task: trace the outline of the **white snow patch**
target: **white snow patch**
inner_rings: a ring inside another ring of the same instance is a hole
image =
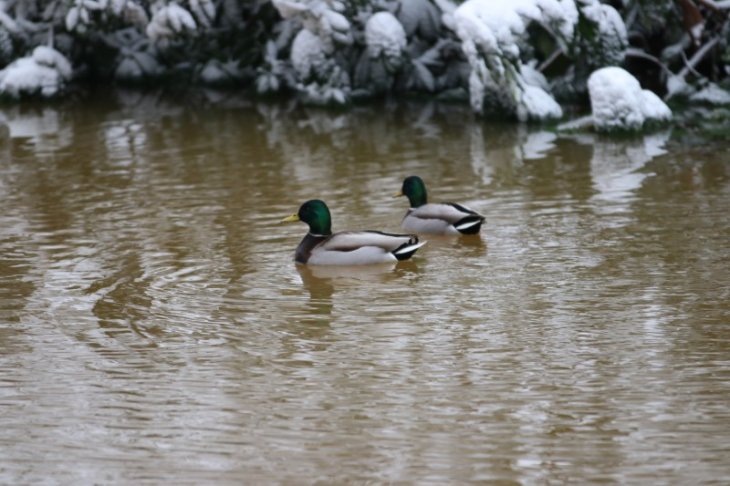
[[[619,62],[623,60],[628,43],[628,39],[626,27],[620,15],[616,9],[609,5],[599,3],[597,0],[593,0],[593,3],[586,5],[581,8],[582,13],[591,21],[596,24],[599,38],[607,49],[612,54],[612,58]]]
[[[146,35],[154,42],[163,42],[172,38],[185,32],[193,32],[197,30],[197,25],[191,13],[187,10],[174,2],[171,3],[161,8],[154,13],[153,17],[146,28]]]
[[[346,8],[342,2],[326,0],[272,0],[273,5],[284,19],[299,19],[302,23],[303,27],[319,37],[325,45],[329,52],[332,48],[334,42],[347,45],[353,42],[350,23],[341,12]]]
[[[520,71],[525,82],[530,85],[542,88],[544,90],[549,90],[549,84],[546,77],[532,65],[528,65],[522,64],[520,67]]]
[[[58,93],[72,76],[72,68],[70,62],[59,52],[52,48],[45,46],[37,46],[30,56],[17,59],[0,72],[0,92],[17,98],[22,94],[34,94],[39,93],[46,98]]]
[[[578,19],[578,13],[574,0],[467,0],[455,10],[454,16],[457,32],[462,41],[472,40],[487,53],[500,55],[505,54],[519,55],[519,49],[517,44],[530,22],[535,21],[556,26],[561,34],[567,39],[572,38],[574,27]]]
[[[704,102],[715,105],[723,105],[730,104],[730,92],[721,88],[713,83],[711,83],[701,90],[691,95],[690,99],[694,101]]]
[[[561,118],[563,114],[561,107],[546,91],[537,86],[525,85],[521,96],[521,101],[518,107],[517,115],[520,121],[525,121],[529,119],[536,119],[540,120]]]
[[[663,121],[670,119],[672,114],[668,106],[653,93],[647,90],[642,90],[638,80],[622,68],[614,67],[606,67],[598,70],[591,74],[588,81],[588,86],[591,103],[594,126],[599,130],[622,129],[640,129],[647,120]]]
[[[326,62],[327,55],[324,44],[320,38],[306,29],[302,29],[295,38],[292,44],[290,58],[295,69],[300,79],[307,79],[310,75],[313,68]]]
[[[64,80],[69,80],[72,75],[72,68],[70,62],[59,52],[51,47],[43,46],[39,46],[34,49],[32,56],[36,63],[40,65],[55,69]]]
[[[550,27],[567,41],[572,38],[578,18],[578,11],[574,0],[467,0],[453,12],[453,22],[456,32],[462,42],[462,48],[472,69],[469,81],[471,104],[475,111],[482,112],[484,96],[489,93],[502,99],[504,104],[510,105],[519,120],[553,118],[562,116],[562,110],[546,91],[544,81],[537,76],[537,71],[524,66],[519,62],[520,50],[519,45],[525,35],[528,25],[534,21]]]
[[[405,30],[399,21],[390,12],[378,12],[368,19],[365,30],[366,43],[368,47],[368,52],[371,57],[378,57],[382,55],[388,58],[400,58],[403,50],[405,49],[407,43]]]

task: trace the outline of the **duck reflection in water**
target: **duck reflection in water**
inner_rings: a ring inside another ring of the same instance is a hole
[[[486,256],[488,249],[488,245],[486,239],[479,234],[473,235],[462,235],[456,238],[448,235],[433,235],[429,236],[429,243],[434,253],[444,251],[464,259]],[[400,262],[399,267],[405,263],[414,263],[412,262]]]
[[[296,269],[300,276],[303,286],[309,293],[310,299],[309,308],[313,322],[320,322],[322,318],[331,316],[333,305],[333,297],[336,291],[354,288],[358,288],[371,284],[386,284],[405,278],[417,279],[421,276],[417,263],[409,260],[391,264],[340,266],[320,266],[296,265]]]

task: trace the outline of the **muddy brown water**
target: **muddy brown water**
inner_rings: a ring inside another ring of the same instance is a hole
[[[63,104],[4,106],[0,115],[0,483],[304,483],[509,483],[727,484],[730,480],[730,173],[727,143],[677,146],[665,131],[635,137],[559,136],[539,128],[475,121],[464,107],[432,104],[384,105],[333,112],[238,100],[188,102],[147,93],[115,92],[106,99]],[[357,269],[300,268],[291,259],[306,226],[278,224],[307,198],[324,198],[333,212],[333,228],[397,231],[407,201],[390,197],[410,173],[424,177],[432,200],[461,201],[488,216],[479,238],[431,238],[410,262]]]

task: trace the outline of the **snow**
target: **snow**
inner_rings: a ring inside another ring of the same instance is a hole
[[[58,93],[72,76],[72,68],[70,63],[61,53],[50,47],[38,45],[30,56],[18,59],[0,71],[0,92],[16,98],[24,94],[34,94],[39,93],[46,98]]]
[[[283,19],[289,19],[294,18],[302,13],[307,11],[309,7],[305,4],[300,2],[287,0],[272,0],[273,5],[277,10]]]
[[[197,28],[196,22],[190,12],[174,2],[173,2],[156,11],[146,29],[147,36],[154,42],[158,42],[165,41],[173,37],[186,31],[194,32]]]
[[[51,47],[43,46],[39,46],[34,49],[32,56],[37,64],[51,68],[56,69],[61,77],[65,80],[69,80],[72,75],[72,68],[70,62],[59,52]]]
[[[407,43],[405,30],[399,21],[390,12],[378,12],[369,18],[366,24],[365,31],[365,36],[369,54],[372,57],[378,57],[382,55],[387,58],[400,58]]]
[[[519,55],[518,43],[531,20],[557,26],[561,34],[567,39],[571,38],[578,19],[578,13],[574,0],[467,0],[453,12],[457,33],[463,42],[472,41],[486,53],[500,55]]]
[[[595,1],[591,4],[584,6],[581,10],[585,17],[597,25],[598,40],[603,46],[605,50],[604,55],[608,55],[614,62],[619,63],[624,59],[625,52],[628,45],[628,39],[626,27],[620,15],[616,9],[609,5],[599,3]]]
[[[189,0],[190,9],[201,24],[206,27],[210,27],[215,19],[216,9],[212,0]]]
[[[319,37],[325,45],[329,52],[332,48],[334,43],[351,44],[353,40],[350,23],[341,12],[346,8],[341,2],[326,0],[272,0],[273,5],[284,19],[297,19],[301,21],[303,27]]]
[[[481,113],[485,96],[489,94],[497,98],[501,103],[509,105],[519,120],[555,118],[562,116],[562,110],[545,89],[544,82],[533,69],[525,69],[520,62],[520,44],[530,22],[535,21],[551,28],[560,34],[566,41],[572,38],[578,18],[578,11],[574,0],[467,0],[453,12],[453,22],[456,32],[462,43],[462,48],[472,69],[469,81],[471,103],[474,110]],[[452,19],[445,19],[445,23],[450,24]]]
[[[653,93],[647,90],[642,90],[638,80],[622,68],[616,67],[606,67],[593,72],[589,78],[588,83],[594,126],[599,130],[624,129],[633,130],[641,128],[646,121],[662,121],[670,119],[672,115],[671,110]]]
[[[690,98],[693,101],[705,102],[714,105],[725,105],[730,104],[730,92],[721,88],[717,84],[711,83],[701,90],[691,95]]]
[[[403,26],[408,38],[419,32],[421,36],[430,39],[435,39],[438,37],[441,20],[441,12],[435,5],[428,0],[400,0],[397,12],[397,17],[399,21]]]
[[[518,105],[517,115],[519,120],[537,119],[538,120],[562,118],[563,113],[561,107],[546,91],[537,86],[525,85],[523,89],[520,102]]]
[[[320,38],[306,29],[302,29],[295,38],[292,44],[290,58],[295,69],[300,79],[305,80],[310,77],[313,68],[324,64],[326,60],[326,53],[324,44]]]

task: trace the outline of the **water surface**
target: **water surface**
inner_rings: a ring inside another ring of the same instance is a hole
[[[242,483],[375,483],[397,481],[438,484],[488,480],[509,483],[627,483],[720,484],[730,482],[730,216],[730,170],[727,143],[682,146],[671,141],[669,132],[617,139],[587,135],[556,136],[537,127],[496,124],[473,119],[464,106],[388,104],[336,112],[212,97],[187,100],[123,91],[70,104],[5,106],[0,114],[0,483],[58,482],[75,484],[136,482]],[[291,259],[306,226],[278,224],[307,198],[322,198],[331,206],[334,230],[363,228],[397,231],[407,201],[390,197],[411,173],[425,178],[433,201],[454,199],[487,215],[481,238],[433,238],[410,262],[357,269],[298,268]]]

